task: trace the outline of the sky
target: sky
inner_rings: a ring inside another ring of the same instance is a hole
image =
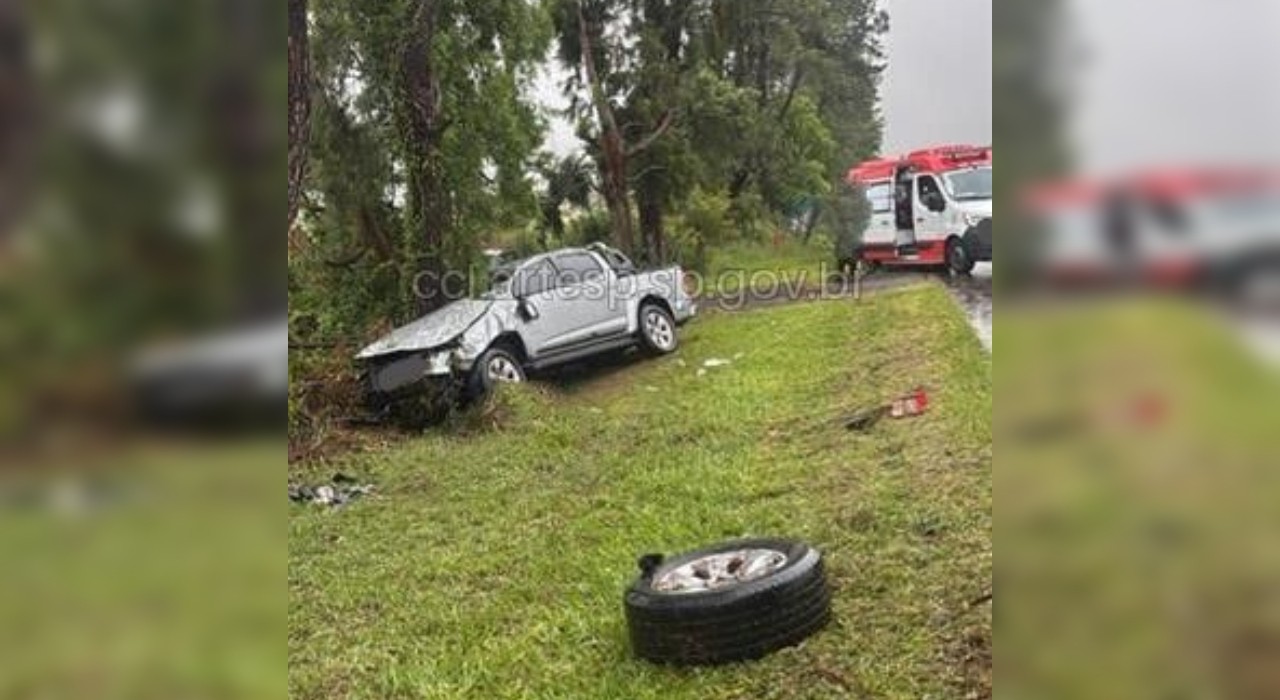
[[[548,121],[548,131],[543,143],[543,149],[561,157],[582,151],[582,144],[575,134],[572,125],[560,115],[568,106],[568,99],[564,97],[561,87],[568,76],[568,72],[562,68],[554,57],[555,53],[554,48],[548,52],[548,57],[539,70],[533,85],[533,96]]]
[[[1151,166],[1223,162],[1280,163],[1280,40],[1280,1],[1261,0],[1070,0],[1067,11],[1084,64],[1073,79],[1069,135],[1078,161],[1085,170],[1111,172]]]
[[[887,0],[885,4],[890,17],[890,31],[886,39],[887,67],[881,88],[882,108],[885,121],[883,154],[891,154],[947,143],[988,144],[992,142],[991,122],[992,0]]]

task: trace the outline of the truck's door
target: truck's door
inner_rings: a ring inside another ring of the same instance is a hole
[[[915,200],[913,179],[909,168],[895,168],[893,184],[895,244],[899,254],[912,250],[915,244],[916,238],[914,219]]]
[[[618,334],[625,332],[627,324],[625,304],[619,303],[611,283],[614,273],[603,264],[599,257],[587,251],[575,250],[557,254],[553,258],[558,277],[557,289],[566,302],[564,307],[573,318],[566,326],[564,334],[552,341],[552,347],[569,345]]]
[[[947,204],[946,198],[935,176],[928,173],[922,173],[915,177],[916,193],[913,206],[916,243],[920,244],[930,241],[945,241],[949,234]]]
[[[566,323],[569,318],[569,304],[555,291],[556,271],[548,256],[523,265],[515,274],[512,281],[512,291],[520,301],[533,309],[537,316],[522,321],[521,335],[529,354],[534,357],[538,356],[558,337],[566,331]]]

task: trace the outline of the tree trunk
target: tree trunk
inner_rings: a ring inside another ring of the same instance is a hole
[[[311,110],[309,83],[310,75],[307,20],[307,0],[288,0],[288,174],[287,207],[288,227],[292,227],[298,208],[305,176],[310,115]]]
[[[816,202],[808,214],[803,231],[803,241],[807,244],[810,240],[812,234],[821,218],[823,206],[821,202]]]
[[[27,4],[4,0],[0,0],[0,54],[0,239],[6,237],[25,200],[30,186],[29,167],[34,157],[34,133],[36,125],[33,108],[35,88],[30,68],[27,23],[24,12]]]
[[[448,301],[444,277],[447,270],[443,256],[443,245],[450,220],[447,188],[444,179],[439,142],[445,126],[441,108],[441,86],[432,51],[438,25],[440,0],[420,0],[412,6],[401,61],[401,100],[405,118],[407,169],[409,183],[408,202],[408,225],[413,237],[415,273],[416,312],[424,314],[441,307]]]
[[[595,62],[593,37],[599,38],[599,29],[589,26],[580,1],[577,7],[582,62],[590,89],[592,101],[600,123],[600,135],[602,191],[610,216],[613,233],[617,246],[629,254],[634,253],[634,242],[627,180],[626,149],[615,116],[597,76]]]
[[[641,235],[644,247],[644,260],[651,264],[660,264],[665,262],[666,255],[661,190],[661,183],[656,181],[659,176],[646,176],[637,192]]]

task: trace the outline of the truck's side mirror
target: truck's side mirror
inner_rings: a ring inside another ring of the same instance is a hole
[[[523,321],[528,322],[535,320],[540,317],[537,309],[528,298],[520,297],[517,302],[517,313]]]
[[[922,201],[929,210],[935,212],[941,212],[945,210],[946,204],[944,197],[938,192],[928,192],[922,197]]]

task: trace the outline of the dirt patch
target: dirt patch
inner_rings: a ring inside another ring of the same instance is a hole
[[[992,696],[993,656],[990,624],[975,624],[966,628],[960,639],[953,645],[948,660],[954,669],[958,694],[956,696],[967,700],[989,700]]]

